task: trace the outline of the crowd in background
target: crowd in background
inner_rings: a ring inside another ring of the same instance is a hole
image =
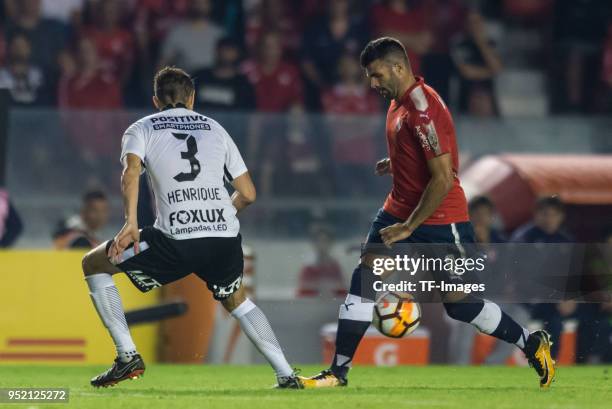
[[[547,74],[547,97],[553,112],[601,112],[612,107],[612,27],[608,0],[567,1],[563,0],[331,0],[327,1],[227,0],[0,0],[0,87],[10,87],[14,103],[23,106],[54,106],[83,109],[108,109],[149,106],[152,73],[162,65],[176,65],[193,74],[199,84],[198,105],[203,110],[254,110],[268,112],[286,112],[297,109],[338,113],[369,113],[381,110],[381,102],[366,89],[358,65],[358,53],[369,39],[387,34],[399,38],[407,48],[414,72],[421,75],[461,112],[481,116],[500,115],[494,81],[505,66],[533,68]],[[532,37],[512,40],[516,28]],[[451,78],[459,85],[454,93]],[[507,52],[497,49],[505,44]],[[510,57],[504,62],[501,53]]]

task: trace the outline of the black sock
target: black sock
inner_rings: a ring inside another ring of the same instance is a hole
[[[445,303],[444,305],[449,316],[454,319],[472,324],[482,332],[490,335],[507,342],[518,346],[519,348],[524,349],[526,340],[529,335],[528,331],[520,325],[504,312],[500,308],[497,304],[488,300],[486,301],[474,297],[470,297],[463,302],[449,303]]]
[[[529,335],[528,331],[521,326],[502,310],[502,316],[499,324],[495,330],[490,335],[509,343],[516,344],[519,348],[524,349],[527,338]]]
[[[345,378],[351,365],[353,357],[359,344],[365,333],[370,325],[370,322],[360,321],[345,319],[340,319],[338,325],[338,330],[336,340],[336,350],[331,367],[332,372],[337,376]]]
[[[340,306],[338,326],[336,341],[336,349],[331,368],[332,372],[337,376],[342,377],[346,377],[351,366],[354,355],[360,342],[371,323],[374,304],[372,300],[375,299],[376,293],[373,288],[373,284],[375,277],[370,268],[360,265],[354,270],[351,282],[351,286],[344,304]]]

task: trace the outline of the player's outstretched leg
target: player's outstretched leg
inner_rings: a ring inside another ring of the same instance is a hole
[[[371,323],[375,296],[373,285],[362,285],[362,281],[375,280],[371,268],[361,264],[353,272],[350,289],[345,301],[340,307],[334,357],[330,368],[308,378],[301,378],[305,388],[314,388],[348,386],[347,376],[355,353],[360,342]]]
[[[273,330],[268,320],[264,314],[251,300],[247,298],[243,286],[239,290],[234,293],[228,298],[222,301],[223,305],[239,323],[240,327],[251,341],[267,360],[275,371],[277,379],[277,384],[274,388],[285,389],[303,389],[302,383],[287,361]]]
[[[452,302],[448,301],[444,303],[445,309],[451,318],[471,324],[480,331],[509,343],[514,344],[524,352],[530,364],[538,373],[541,387],[548,387],[555,377],[555,362],[552,358],[550,349],[551,343],[549,335],[544,331],[536,331],[530,334],[527,329],[521,326],[502,310],[496,303],[471,296],[457,295],[457,299],[462,302]],[[449,298],[453,298],[452,294]]]
[[[144,362],[137,352],[126,321],[120,296],[111,275],[120,271],[110,263],[106,255],[106,243],[87,253],[83,259],[82,265],[92,301],[102,321],[113,339],[118,354],[111,368],[90,380],[93,387],[102,387],[112,386],[126,379],[133,379],[143,375],[145,368]]]

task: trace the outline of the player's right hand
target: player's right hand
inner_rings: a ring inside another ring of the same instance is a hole
[[[120,231],[115,237],[113,243],[109,249],[108,256],[113,264],[117,264],[124,250],[133,242],[134,254],[139,254],[139,246],[140,232],[136,222],[126,221],[126,222]]]
[[[376,163],[375,171],[375,175],[380,176],[391,173],[391,162],[389,158],[384,158]]]

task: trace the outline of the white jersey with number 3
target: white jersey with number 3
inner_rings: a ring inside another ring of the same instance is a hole
[[[131,153],[140,158],[149,176],[154,194],[156,206],[156,220],[154,226],[171,237],[178,240],[205,237],[236,237],[239,232],[239,222],[229,194],[224,184],[224,178],[231,180],[245,173],[247,169],[234,141],[220,124],[208,117],[184,108],[175,108],[156,113],[141,119],[130,126],[126,131],[122,140],[121,160],[125,162],[126,154]]]

